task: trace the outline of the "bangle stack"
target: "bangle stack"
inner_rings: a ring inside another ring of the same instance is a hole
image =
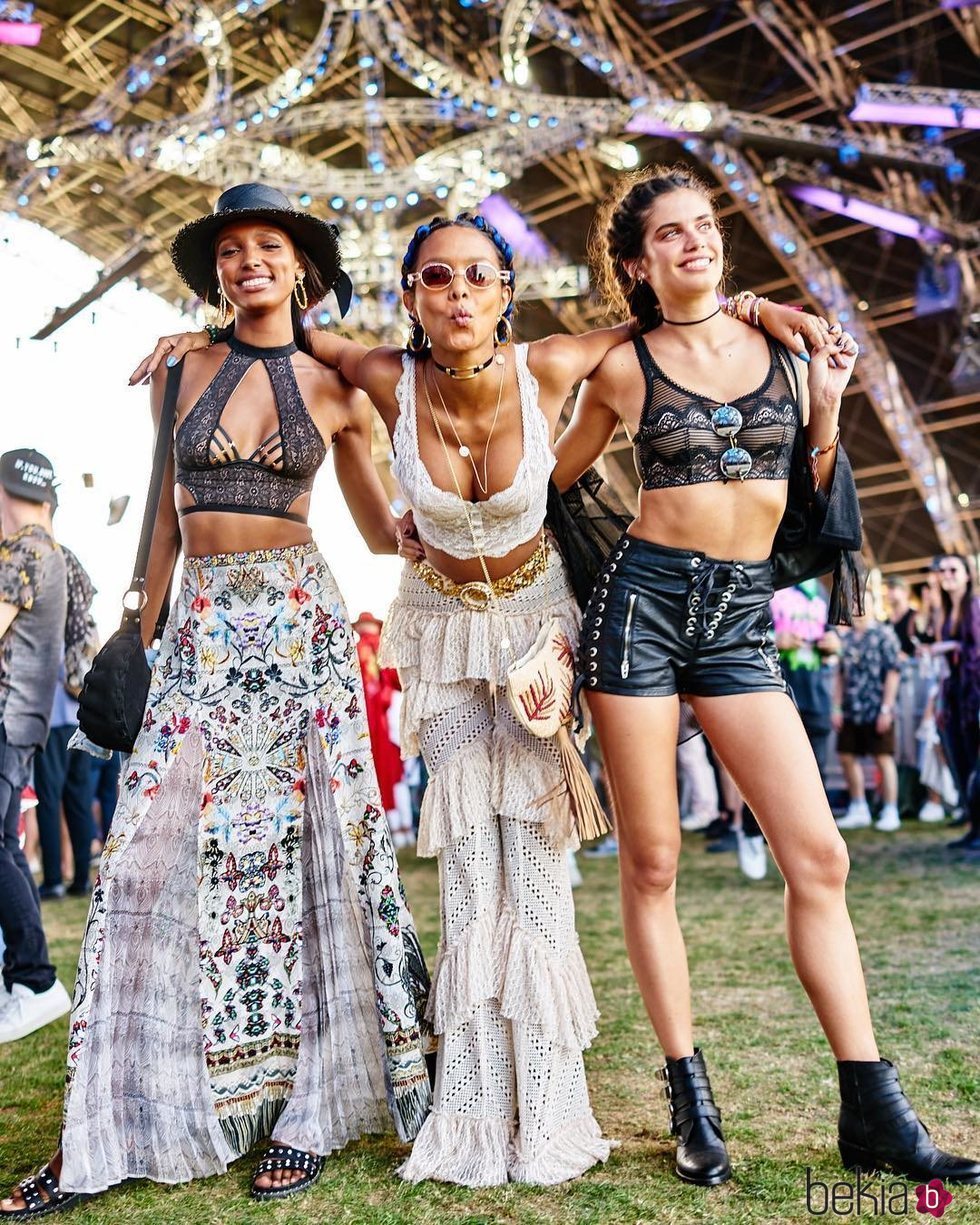
[[[211,347],[218,339],[223,329],[213,324],[206,324],[203,329],[207,334],[209,338],[209,343],[208,347]]]
[[[756,328],[760,327],[759,318],[762,304],[769,300],[764,297],[759,297],[747,289],[730,296],[727,300],[724,308],[726,313],[731,317],[747,323]]]

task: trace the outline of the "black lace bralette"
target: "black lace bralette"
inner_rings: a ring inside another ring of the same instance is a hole
[[[742,420],[735,438],[719,434],[712,425],[712,417],[721,406],[718,401],[683,388],[669,378],[657,364],[643,336],[637,336],[633,341],[645,381],[645,398],[634,442],[635,465],[644,489],[651,490],[727,479],[720,467],[721,456],[734,445],[749,454],[752,465],[743,479],[785,480],[789,478],[794,440],[801,425],[801,412],[785,366],[773,343],[769,341],[771,360],[766,378],[758,389],[728,402],[729,415],[736,408]]]
[[[216,511],[273,516],[306,524],[306,517],[289,510],[294,501],[309,491],[327,450],[302,398],[292,365],[292,356],[297,350],[295,342],[281,347],[260,348],[237,340],[233,335],[228,338],[229,354],[203,394],[186,416],[175,434],[175,480],[193,495],[195,502],[177,512],[181,515],[202,511]],[[272,387],[278,415],[278,430],[262,441],[250,455],[244,458],[221,423],[222,413],[249,368],[259,359],[264,365]]]

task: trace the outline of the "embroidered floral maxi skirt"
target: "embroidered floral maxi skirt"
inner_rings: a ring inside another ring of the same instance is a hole
[[[222,1171],[264,1135],[313,1154],[327,1154],[361,1134],[395,1127],[402,1139],[414,1138],[431,1101],[419,1030],[428,980],[401,887],[372,764],[359,670],[346,609],[323,559],[313,545],[188,560],[153,672],[144,724],[126,768],[84,935],[70,1027],[61,1184],[64,1189],[93,1192],[132,1176],[172,1183]]]
[[[439,857],[442,934],[427,1014],[440,1038],[434,1106],[399,1174],[409,1180],[437,1179],[475,1187],[519,1181],[548,1186],[579,1175],[610,1153],[589,1106],[582,1053],[596,1033],[597,1008],[576,934],[566,850],[575,843],[569,805],[539,806],[537,800],[557,785],[562,774],[555,745],[526,733],[510,712],[504,690],[507,661],[500,644],[507,637],[510,657],[517,659],[531,647],[545,617],[557,616],[574,644],[578,636],[578,611],[558,554],[552,549],[545,572],[530,585],[501,600],[502,615],[466,610],[459,601],[435,592],[408,565],[384,628],[380,662],[398,668],[403,691],[402,748],[406,756],[421,752],[430,776],[421,811],[418,853]],[[499,686],[494,706],[490,681]]]

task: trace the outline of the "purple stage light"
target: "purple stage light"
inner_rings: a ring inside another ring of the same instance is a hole
[[[518,211],[499,192],[486,197],[479,208],[479,212],[496,228],[519,255],[528,262],[543,262],[550,258],[551,250],[546,240],[538,233],[532,229]]]
[[[35,46],[39,44],[43,26],[39,23],[20,21],[8,21],[0,20],[0,44],[28,46]]]
[[[923,223],[911,216],[830,189],[808,184],[787,184],[781,188],[789,196],[825,210],[890,232],[928,242],[942,242],[947,236],[940,229]]]
[[[964,8],[975,7],[980,4],[980,0],[941,0],[940,8],[947,9]]]
[[[920,103],[894,103],[859,100],[850,113],[850,118],[855,121],[876,122],[927,127],[970,128],[980,128],[980,108]]]

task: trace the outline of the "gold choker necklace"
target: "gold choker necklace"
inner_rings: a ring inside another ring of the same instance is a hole
[[[499,364],[503,364],[504,359],[502,355],[491,354],[485,361],[475,366],[465,367],[457,367],[445,366],[432,357],[433,363],[438,370],[453,379],[460,380],[472,379],[491,365],[497,356]]]

